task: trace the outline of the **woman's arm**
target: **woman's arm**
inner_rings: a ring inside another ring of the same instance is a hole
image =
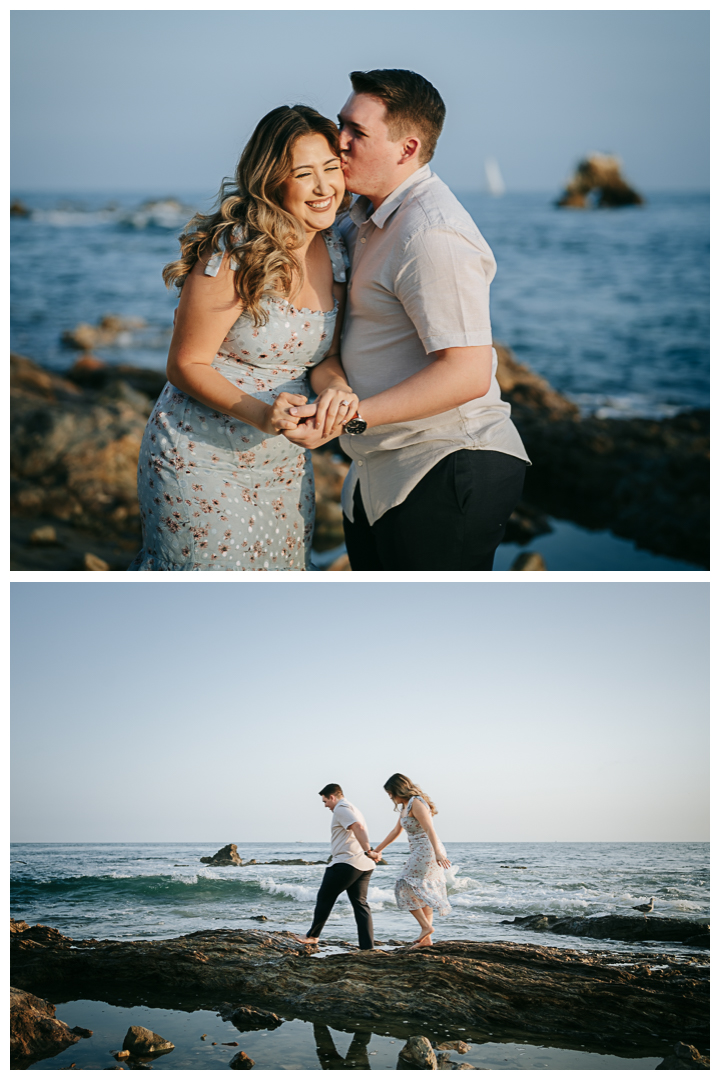
[[[253,426],[267,434],[278,434],[297,425],[297,420],[286,414],[291,406],[305,403],[307,399],[300,395],[281,394],[275,403],[266,403],[239,389],[211,366],[229,330],[242,313],[242,307],[235,289],[234,276],[225,255],[216,277],[204,274],[205,261],[198,261],[184,283],[176,316],[174,331],[169,351],[166,371],[168,380],[175,386],[209,407]]]
[[[398,838],[402,831],[402,827],[399,821],[384,840],[373,848],[375,852],[379,853],[392,842]]]
[[[432,816],[427,806],[416,798],[410,810],[410,814],[415,818],[425,831],[429,838],[434,850],[438,864],[445,868],[449,868],[451,864],[434,829],[432,822]]]
[[[317,396],[317,401],[313,403],[315,410],[314,418],[302,427],[315,430],[324,440],[342,433],[342,429],[332,432],[338,421],[344,421],[356,414],[359,399],[349,386],[340,360],[340,341],[344,316],[346,296],[346,284],[334,281],[333,293],[338,302],[338,310],[333,338],[328,355],[310,371],[310,383]],[[308,409],[304,412],[309,415]]]

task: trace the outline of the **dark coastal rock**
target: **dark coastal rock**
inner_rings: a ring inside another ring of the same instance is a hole
[[[240,1031],[273,1030],[282,1025],[283,1021],[277,1014],[248,1005],[232,1005],[224,1002],[219,1009],[219,1015],[225,1021],[231,1022]]]
[[[166,1001],[171,993],[177,1002],[239,1001],[328,1024],[352,1017],[357,1024],[379,1022],[402,1032],[402,1022],[412,1021],[416,1029],[461,1029],[475,1040],[492,1032],[495,1038],[540,1037],[577,1045],[656,1046],[657,1033],[705,1046],[709,1037],[707,964],[697,957],[659,954],[630,955],[514,944],[448,941],[421,949],[357,951],[317,956],[318,947],[301,944],[293,934],[250,930],[211,930],[167,940],[109,941],[75,941],[50,928],[39,926],[11,934],[12,983],[30,992],[105,999],[112,993]]]
[[[436,1070],[438,1067],[435,1053],[429,1040],[423,1036],[412,1036],[406,1043],[400,1051],[398,1058],[397,1069],[428,1070]]]
[[[21,217],[30,217],[30,211],[26,205],[20,200],[12,200],[10,206],[10,216]]]
[[[23,990],[11,986],[10,993],[10,1048],[13,1067],[26,1068],[30,1063],[55,1056],[84,1037],[88,1037],[93,1033],[85,1029],[72,1029],[55,1017],[56,1007],[49,1002]]]
[[[138,1057],[168,1053],[175,1048],[173,1043],[163,1038],[149,1029],[141,1026],[130,1026],[126,1034],[123,1043],[123,1050],[128,1051],[131,1056]]]
[[[234,1069],[251,1069],[255,1063],[244,1051],[239,1051],[230,1061],[228,1064],[229,1068]]]
[[[686,944],[692,943],[702,948],[710,948],[709,922],[695,921],[655,916],[651,917],[614,915],[585,917],[581,916],[567,918],[539,914],[502,921],[529,930],[576,936],[631,941],[652,941],[675,942]]]
[[[202,863],[219,866],[235,865],[240,866],[243,860],[239,857],[236,844],[228,844],[217,852],[211,857],[200,857]]]
[[[165,381],[164,373],[82,358],[65,377],[46,370],[27,358],[11,355],[11,569],[84,570],[86,552],[106,562],[111,570],[124,570],[142,543],[136,485],[137,456],[146,420]],[[524,498],[508,525],[507,541],[526,544],[549,527],[545,514],[566,519],[590,529],[609,529],[649,550],[704,566],[709,565],[709,415],[699,409],[664,420],[582,418],[577,407],[513,357],[508,349],[498,343],[498,380],[534,466],[527,470]],[[330,549],[339,542],[339,489],[348,464],[330,447],[313,453],[318,497],[317,545]],[[57,528],[58,547],[30,545],[30,532],[46,525]],[[343,555],[329,569],[348,571],[350,562]]]
[[[251,920],[256,921],[263,922],[268,921],[268,917],[264,915],[257,915],[259,916],[254,916],[250,917]]]
[[[673,1054],[667,1057],[656,1067],[656,1071],[663,1070],[710,1069],[710,1060],[708,1056],[702,1056],[695,1047],[682,1042],[677,1042],[673,1048]]]
[[[583,208],[594,206],[600,208],[612,208],[643,204],[644,198],[630,186],[622,174],[622,163],[617,156],[595,153],[580,161],[573,176],[568,182],[564,194],[555,204],[560,207]]]
[[[709,412],[695,409],[664,420],[582,418],[576,406],[552,389],[547,382],[516,361],[508,349],[496,343],[499,364],[497,374],[503,397],[512,404],[512,415],[533,464],[526,474],[523,501],[553,516],[572,521],[589,529],[608,529],[654,552],[709,567]]]

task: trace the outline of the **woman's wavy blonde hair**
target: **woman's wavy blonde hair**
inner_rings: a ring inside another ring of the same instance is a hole
[[[233,178],[225,178],[218,194],[218,209],[207,215],[198,213],[191,219],[180,238],[181,258],[164,266],[163,278],[167,287],[174,285],[180,290],[196,262],[219,251],[226,251],[236,263],[235,286],[247,313],[251,315],[255,326],[266,324],[268,315],[261,305],[265,295],[289,297],[294,273],[302,281],[302,270],[292,251],[305,240],[305,228],[299,220],[282,208],[281,186],[291,174],[294,144],[303,135],[322,134],[336,156],[340,155],[338,128],[335,123],[306,105],[279,106],[261,119],[242,153]],[[349,196],[346,192],[340,210],[349,204]]]
[[[395,773],[388,779],[383,788],[394,798],[408,799],[413,796],[420,796],[427,804],[432,816],[438,813],[437,809],[429,796],[412,782],[408,777],[403,774]],[[399,807],[396,803],[396,811]]]

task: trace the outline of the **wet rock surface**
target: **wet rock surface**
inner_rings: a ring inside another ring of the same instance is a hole
[[[558,518],[570,520],[589,529],[608,529],[650,551],[709,567],[709,411],[696,409],[664,420],[582,418],[577,407],[524,365],[518,363],[507,348],[498,344],[498,379],[504,399],[511,402],[513,418],[533,464],[526,472],[523,503]]]
[[[83,1028],[70,1029],[68,1025],[56,1018],[56,1007],[48,1001],[18,988],[10,987],[10,1042],[11,1060],[13,1068],[25,1068],[31,1063],[55,1056],[81,1039],[92,1036],[92,1032]]]
[[[695,1047],[679,1041],[673,1048],[673,1053],[663,1060],[656,1070],[666,1070],[709,1069],[710,1065],[709,1056],[702,1055]]]
[[[11,569],[86,570],[86,554],[102,560],[110,570],[125,570],[141,543],[135,464],[146,420],[164,383],[164,373],[122,365],[112,366],[85,355],[64,376],[50,371],[16,353],[11,356]],[[533,463],[527,471],[523,502],[511,517],[506,539],[523,545],[549,529],[546,515],[567,519],[590,529],[609,529],[653,552],[708,566],[709,558],[709,413],[697,409],[666,420],[582,418],[577,407],[514,357],[506,347],[498,344],[498,380]],[[343,542],[338,494],[348,467],[336,443],[313,453],[318,494],[316,551],[329,551]],[[32,532],[54,527],[56,543],[39,544],[30,540]],[[346,557],[339,556],[329,570],[349,570]]]
[[[276,1013],[263,1010],[256,1007],[245,1005],[234,1005],[224,1002],[219,1009],[219,1014],[222,1019],[230,1022],[240,1031],[273,1030],[282,1025],[283,1021]]]
[[[650,917],[622,916],[617,915],[568,918],[539,914],[502,921],[528,930],[623,941],[656,941],[682,943],[700,948],[710,948],[710,927],[708,921],[693,921],[655,916]]]
[[[450,941],[421,949],[376,950],[314,955],[319,948],[301,944],[291,932],[269,933],[259,930],[212,930],[163,941],[120,941],[74,940],[51,928],[36,926],[11,934],[12,984],[32,993],[130,1001],[140,995],[145,1002],[174,1000],[177,1008],[200,1002],[215,1009],[229,1001],[271,1011],[286,1019],[292,1016],[325,1023],[380,1023],[401,1033],[409,1021],[415,1027],[455,1029],[474,1039],[550,1038],[557,1045],[599,1045],[606,1048],[656,1046],[657,1033],[704,1048],[708,1045],[708,967],[701,959],[653,953],[634,955],[509,944]]]

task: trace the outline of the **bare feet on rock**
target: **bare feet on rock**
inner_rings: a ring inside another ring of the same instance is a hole
[[[300,943],[307,944],[316,944],[319,942],[319,938],[303,936],[296,935],[297,939]]]

